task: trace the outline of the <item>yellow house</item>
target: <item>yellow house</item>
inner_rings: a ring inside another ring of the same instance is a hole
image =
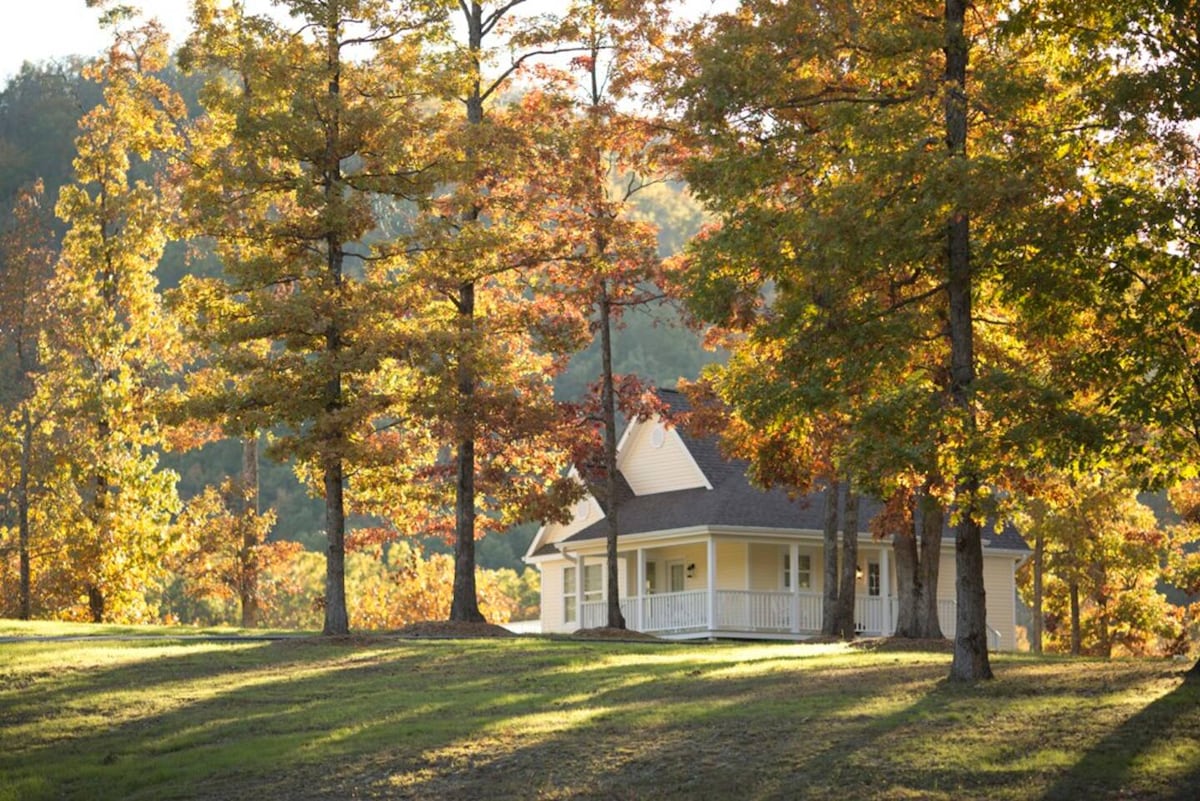
[[[822,629],[824,495],[791,501],[782,490],[764,491],[749,484],[745,462],[724,460],[712,440],[700,439],[656,419],[636,420],[626,428],[618,449],[619,596],[628,628],[672,639],[714,638],[803,639]],[[605,512],[595,498],[587,497],[577,505],[570,524],[548,523],[538,531],[524,560],[541,571],[541,623],[543,632],[564,632],[605,625]],[[864,498],[860,514],[855,626],[864,635],[891,635],[896,622],[895,574],[891,542],[872,540],[867,530],[879,504]],[[1015,649],[1016,568],[1030,552],[1015,530],[1000,533],[984,532],[984,570],[989,636],[993,650]],[[949,534],[943,541],[938,591],[940,624],[946,637],[954,635],[954,540]],[[686,409],[686,399],[674,391],[660,391],[674,409]]]

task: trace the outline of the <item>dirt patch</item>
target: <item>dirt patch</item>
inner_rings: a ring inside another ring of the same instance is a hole
[[[514,633],[500,626],[484,622],[430,621],[411,623],[393,632],[394,636],[406,638],[473,638],[496,637],[517,637]]]
[[[851,647],[863,650],[874,651],[906,651],[952,653],[954,648],[953,640],[946,639],[921,639],[890,637],[878,637],[876,638],[861,638],[848,643]]]
[[[597,627],[593,628],[579,629],[569,636],[574,639],[605,640],[648,641],[663,642],[660,638],[650,634],[624,629],[609,627]]]

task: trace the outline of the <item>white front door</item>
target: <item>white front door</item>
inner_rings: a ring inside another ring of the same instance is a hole
[[[668,563],[668,579],[669,581],[668,592],[683,592],[685,589],[685,566],[683,561],[672,561]]]

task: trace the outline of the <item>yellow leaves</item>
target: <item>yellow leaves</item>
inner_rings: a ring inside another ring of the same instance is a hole
[[[351,611],[351,627],[377,630],[398,628],[416,622],[444,620],[448,618],[453,593],[454,559],[448,554],[424,554],[406,543],[397,543],[384,549],[377,547],[347,555],[347,592],[357,599]],[[534,616],[537,602],[538,572],[528,568],[520,575],[510,570],[476,570],[476,584],[480,610],[490,623],[504,623],[519,617],[523,619]]]

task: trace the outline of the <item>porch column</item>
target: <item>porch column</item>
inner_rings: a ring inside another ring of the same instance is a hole
[[[716,589],[715,585],[716,567],[716,548],[715,539],[711,534],[707,540],[707,596],[708,628],[711,633],[716,629]]]
[[[791,632],[797,635],[800,631],[800,600],[798,580],[798,561],[799,551],[798,544],[792,543],[789,548],[789,558],[790,586],[792,591],[791,608]]]
[[[886,546],[880,549],[880,593],[883,599],[883,609],[884,619],[881,633],[886,636],[890,636],[894,631],[892,613],[892,605],[890,579],[890,552]]]
[[[643,631],[645,627],[645,617],[646,573],[646,567],[645,548],[638,547],[636,553],[637,592],[635,593],[637,608],[634,615],[636,631]]]
[[[585,569],[585,556],[581,553],[576,556],[576,572],[577,582],[575,599],[577,628],[584,628],[583,609],[584,589],[585,581],[584,577]]]

